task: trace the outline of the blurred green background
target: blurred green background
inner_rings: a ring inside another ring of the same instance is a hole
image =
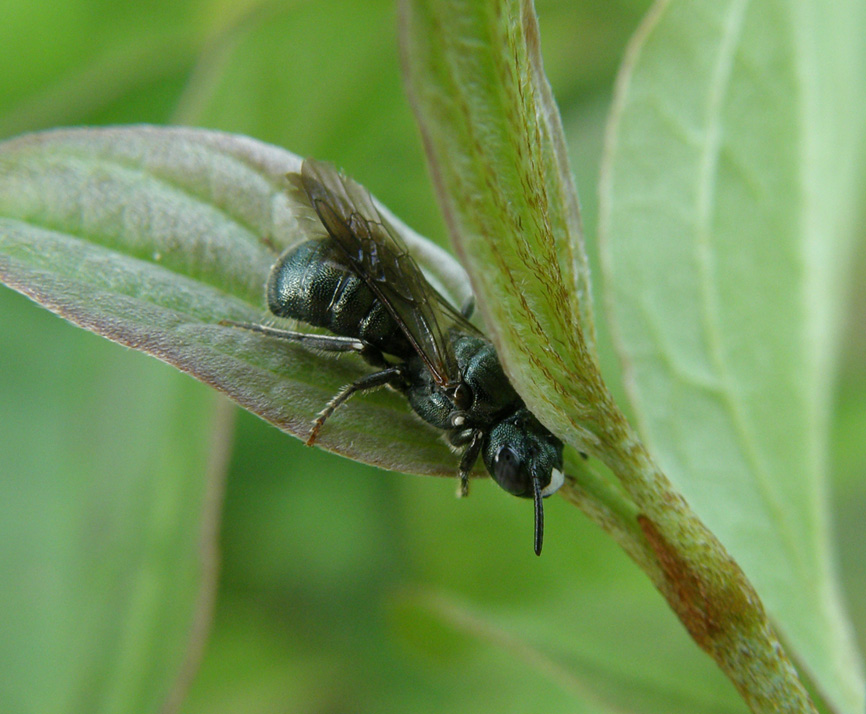
[[[188,498],[203,502],[222,488],[224,501],[217,505],[219,568],[209,637],[199,623],[194,641],[204,643],[198,671],[187,661],[173,687],[188,694],[177,710],[186,713],[440,711],[456,708],[465,712],[746,711],[731,687],[690,640],[644,577],[607,538],[562,499],[548,502],[544,557],[532,555],[530,504],[506,496],[491,483],[477,483],[469,500],[457,502],[452,482],[387,473],[312,450],[242,411],[227,406],[205,387],[151,359],[74,328],[5,288],[0,290],[0,517],[17,539],[0,544],[0,567],[7,591],[0,616],[0,636],[16,654],[16,666],[0,672],[0,711],[124,711],[122,692],[103,697],[98,665],[83,679],[54,663],[107,657],[98,623],[67,622],[78,610],[57,569],[75,569],[58,545],[67,507],[83,494],[99,490],[100,517],[121,519],[154,469],[198,479],[208,469],[213,478]],[[56,126],[143,123],[192,125],[240,133],[343,166],[412,227],[438,241],[446,241],[412,117],[401,88],[394,7],[390,0],[332,0],[265,2],[250,0],[3,0],[0,27],[0,138]],[[611,88],[624,46],[649,4],[643,0],[537,0],[545,60],[568,134],[594,266],[597,168]],[[866,644],[866,576],[862,521],[866,506],[866,289],[859,278],[853,285],[836,402],[832,492],[842,580],[862,650]],[[617,388],[616,363],[602,326],[603,369]],[[864,274],[863,241],[852,276]],[[166,692],[156,689],[150,711],[158,711]],[[38,559],[38,577],[18,579]]]

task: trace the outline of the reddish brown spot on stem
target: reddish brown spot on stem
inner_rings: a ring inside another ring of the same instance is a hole
[[[720,647],[719,640],[731,631],[732,620],[739,618],[749,607],[748,599],[742,590],[729,582],[725,583],[711,577],[700,565],[700,557],[687,558],[669,543],[650,519],[643,515],[638,515],[638,521],[658,560],[666,580],[665,595],[669,603],[697,643],[704,650],[712,653]],[[743,576],[738,572],[735,576],[735,583]]]

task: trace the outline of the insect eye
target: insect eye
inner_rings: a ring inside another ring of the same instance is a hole
[[[528,487],[527,479],[521,475],[521,460],[515,451],[507,446],[502,446],[495,454],[493,465],[493,475],[498,484],[505,490],[513,495],[524,496]]]
[[[464,382],[462,382],[455,388],[454,393],[453,400],[456,407],[461,410],[467,410],[472,405],[473,397],[472,389]]]

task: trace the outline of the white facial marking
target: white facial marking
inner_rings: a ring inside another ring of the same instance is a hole
[[[564,473],[556,469],[552,469],[550,482],[546,488],[541,491],[542,497],[546,497],[556,492],[564,483]]]
[[[463,426],[465,423],[465,417],[461,416],[457,416],[453,418],[452,422],[453,426],[458,427]]]

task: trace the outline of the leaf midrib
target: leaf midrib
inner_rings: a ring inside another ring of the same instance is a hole
[[[741,399],[725,355],[718,297],[718,285],[715,270],[712,222],[715,211],[716,181],[723,134],[722,109],[728,91],[735,58],[743,32],[744,19],[751,0],[733,0],[729,6],[719,49],[709,85],[705,128],[699,156],[696,207],[695,251],[697,268],[701,277],[699,283],[703,329],[710,360],[718,376],[718,391],[759,492],[771,517],[777,524],[781,543],[791,562],[796,564],[804,583],[808,581],[808,570],[796,542],[789,519],[785,518],[786,508],[777,499],[771,486],[772,478],[763,462],[755,436],[748,426],[746,415],[748,409]]]

